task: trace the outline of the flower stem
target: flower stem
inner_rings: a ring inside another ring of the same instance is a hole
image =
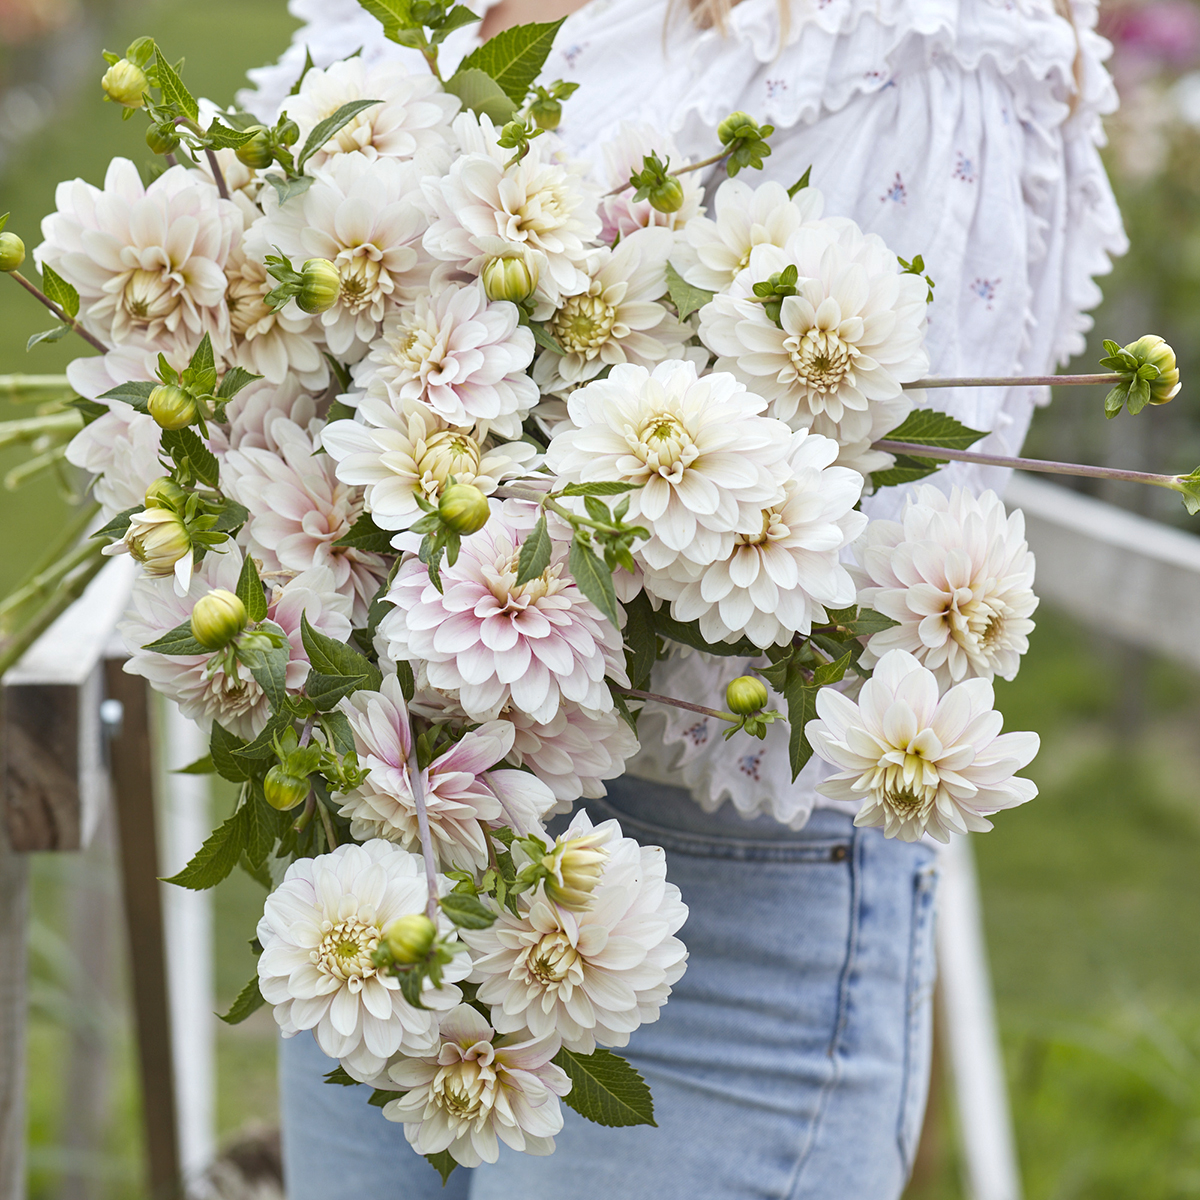
[[[12,271],[7,273],[65,324],[102,354],[108,353],[108,348],[90,333],[84,329],[57,304],[48,297],[19,271]]]
[[[617,688],[613,690],[623,696],[662,703],[728,722],[737,723],[741,718],[732,713],[713,709],[662,695],[634,689]]]
[[[1135,482],[1174,489],[1178,477],[1174,476],[1063,462],[983,454],[967,451],[892,441],[885,439],[873,443],[873,448],[889,452],[913,456],[977,463],[1034,472]]]
[[[316,718],[315,714],[311,714],[306,720],[299,738],[298,747],[302,748],[306,747],[310,741]]]
[[[0,601],[0,629],[5,617],[28,602],[54,591],[62,580],[80,565],[100,556],[102,548],[98,543],[88,541],[76,546],[61,559],[41,571],[26,583]]]
[[[412,756],[407,764],[411,786],[414,797],[428,893],[426,912],[427,917],[436,923],[438,911],[438,896],[435,861],[426,803],[420,767]]]
[[[693,171],[699,170],[723,161],[731,153],[731,149],[725,149],[713,155],[694,163],[691,163],[667,172],[669,176],[678,176]],[[633,184],[628,179],[625,183],[618,185],[604,195],[608,196],[616,195],[625,191],[633,189]]]
[[[205,152],[221,198],[226,200],[230,199],[228,188],[214,151],[206,145]]]
[[[76,410],[68,410],[64,412],[55,412],[43,416],[0,422],[0,448],[16,443],[28,442],[47,434],[73,435],[82,428],[82,416]]]
[[[314,790],[310,789],[303,811],[293,824],[292,828],[294,832],[301,833],[307,827],[314,813],[316,804],[316,795]]]
[[[958,387],[964,388],[987,387],[1049,386],[1071,385],[1076,386],[1114,384],[1127,377],[1117,373],[1096,374],[1060,375],[1017,377],[966,377],[926,378],[902,384],[904,390]]]
[[[329,851],[336,849],[339,843],[329,815],[325,805],[318,800],[316,806],[320,816],[326,837],[327,845]]]
[[[45,393],[74,394],[66,375],[17,374],[0,375],[0,395],[16,402],[21,402],[45,399]]]

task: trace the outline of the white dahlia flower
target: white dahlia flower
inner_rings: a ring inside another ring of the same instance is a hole
[[[895,649],[885,654],[862,687],[857,704],[828,686],[819,690],[816,702],[819,719],[808,722],[804,730],[817,755],[840,770],[817,788],[832,799],[863,802],[854,824],[883,827],[886,836],[914,842],[925,833],[947,843],[951,832],[980,832],[993,828],[984,816],[1027,802],[1038,794],[1032,781],[1014,777],[1036,754],[1040,743],[1036,733],[1001,733],[1002,716],[995,711],[992,684],[984,679],[971,679],[952,687],[940,698],[936,677],[907,652]]]
[[[598,188],[584,179],[585,166],[557,162],[557,140],[551,134],[537,139],[519,163],[507,168],[513,152],[496,147],[497,134],[489,118],[462,113],[452,126],[462,151],[444,177],[424,180],[425,195],[434,218],[424,238],[426,251],[477,276],[490,257],[525,251],[538,270],[538,299],[557,306],[564,296],[588,286],[580,269],[601,227],[597,212]]]
[[[399,413],[387,401],[364,397],[357,408],[362,421],[342,420],[327,425],[322,432],[322,444],[336,464],[338,478],[347,484],[365,487],[365,506],[380,529],[405,530],[423,515],[416,498],[420,496],[434,505],[451,474],[458,483],[470,483],[489,496],[503,479],[519,475],[531,468],[538,452],[527,442],[503,443],[488,449],[467,432],[450,428],[422,405],[409,404]]]
[[[783,423],[759,416],[767,403],[725,372],[698,378],[694,364],[671,359],[650,370],[631,364],[616,366],[606,379],[595,381],[573,392],[567,401],[572,428],[558,431],[547,452],[547,463],[563,482],[619,481],[642,485],[630,493],[629,522],[646,524],[653,535],[638,551],[651,568],[665,568],[680,556],[701,565],[729,556],[737,533],[759,533],[763,508],[780,501],[791,437]]]
[[[264,693],[248,671],[240,667],[236,682],[220,668],[209,675],[207,667],[211,655],[163,655],[142,648],[189,620],[196,601],[217,587],[235,591],[243,560],[239,549],[225,542],[222,552],[209,552],[194,573],[187,595],[179,598],[168,581],[142,576],[134,585],[130,609],[118,628],[131,656],[124,669],[127,673],[144,676],[154,688],[177,702],[184,715],[202,724],[215,720],[240,738],[253,739],[266,724],[271,711]],[[290,659],[285,676],[288,689],[300,689],[310,669],[301,637],[301,614],[317,630],[343,642],[351,635],[350,601],[336,591],[333,575],[326,568],[316,568],[291,579],[285,587],[273,589],[268,602],[268,619],[279,625],[290,641]]]
[[[600,239],[610,245],[644,227],[661,227],[671,230],[681,229],[702,212],[704,188],[700,178],[701,172],[694,171],[676,177],[683,191],[683,203],[674,213],[666,213],[655,209],[648,199],[633,201],[634,189],[629,186],[619,193],[603,195],[599,209],[603,223]],[[650,124],[622,122],[617,135],[603,145],[606,190],[628,183],[633,172],[642,170],[644,157],[654,152],[674,170],[692,161],[681,157],[673,140]]]
[[[516,1040],[501,1037],[474,1008],[464,1003],[442,1018],[438,1052],[425,1058],[401,1058],[388,1069],[389,1078],[407,1093],[383,1105],[385,1118],[404,1125],[405,1138],[418,1154],[429,1155],[447,1151],[455,1161],[469,1168],[498,1160],[500,1140],[516,1151],[544,1157],[554,1152],[554,1135],[562,1129],[563,1119],[558,1098],[569,1093],[572,1083],[564,1071],[550,1061],[560,1048],[558,1037]]]
[[[824,203],[822,194],[813,187],[804,188],[790,200],[782,184],[770,181],[753,188],[742,179],[727,179],[717,189],[714,200],[715,219],[697,216],[688,220],[684,229],[685,244],[676,257],[686,280],[694,286],[718,293],[729,289],[737,275],[748,266],[752,249],[761,243],[783,248],[791,236],[804,224],[821,219]]]
[[[604,246],[592,252],[586,263],[588,277],[584,290],[564,298],[557,309],[546,311],[547,328],[567,354],[542,353],[533,374],[543,391],[558,392],[569,390],[599,374],[604,368],[627,362],[648,368],[667,358],[677,358],[691,334],[659,300],[666,292],[666,265],[675,240],[669,229],[637,229],[611,250]]]
[[[411,163],[389,158],[368,159],[361,154],[340,154],[332,157],[306,192],[281,207],[273,189],[263,193],[264,222],[256,228],[256,243],[279,248],[297,267],[311,256],[332,260],[339,272],[341,289],[337,302],[320,317],[320,328],[331,353],[344,360],[357,361],[378,334],[379,325],[388,310],[416,294],[415,289],[428,283],[430,271],[419,244],[427,222],[414,201],[419,194],[420,171]],[[293,299],[283,311],[290,316],[300,312]]]
[[[594,825],[582,810],[555,843],[558,847],[583,836],[608,853],[599,880],[592,891],[590,908],[569,910],[548,898],[544,885],[518,898],[518,916],[502,909],[492,927],[462,935],[475,953],[471,981],[479,984],[477,999],[491,1006],[492,1022],[500,1032],[517,1032],[527,1027],[535,1037],[560,1036],[566,1048],[588,1055],[599,1045],[623,1047],[637,1026],[656,1021],[672,987],[685,971],[687,950],[675,935],[689,914],[676,886],[667,882],[664,850],[623,837],[617,820]]]
[[[839,448],[833,440],[801,430],[791,436],[787,462],[790,472],[778,500],[763,506],[755,532],[735,534],[731,554],[702,567],[679,557],[663,571],[647,570],[645,588],[652,596],[671,601],[672,617],[685,622],[698,619],[703,636],[710,642],[733,641],[744,635],[761,648],[789,644],[795,632],[808,633],[814,620],[824,621],[827,608],[844,608],[855,604],[854,580],[839,560],[841,550],[855,540],[867,524],[867,516],[853,510],[862,492],[863,478],[856,472],[834,464]]]
[[[324,1054],[343,1061],[358,1076],[371,1077],[383,1071],[389,1058],[396,1053],[428,1053],[439,1044],[439,1018],[460,1003],[462,993],[454,984],[470,970],[466,955],[456,955],[444,969],[442,988],[435,988],[425,979],[419,1009],[404,1000],[398,976],[378,973],[371,956],[386,926],[396,918],[425,912],[428,890],[421,858],[380,839],[360,845],[346,844],[318,857],[297,859],[287,870],[282,883],[268,897],[256,932],[263,949],[257,964],[260,989],[285,1038],[310,1029]],[[452,936],[453,926],[439,914],[440,934]],[[438,891],[449,891],[449,882],[441,877]]]
[[[70,463],[94,475],[93,493],[106,522],[130,508],[142,505],[146,489],[151,481],[163,475],[164,469],[159,460],[161,429],[152,418],[121,401],[109,401],[109,411],[84,427],[67,445],[66,456]]]
[[[226,407],[227,427],[210,425],[209,446],[222,464],[229,450],[257,448],[278,452],[280,448],[269,431],[275,419],[282,416],[292,424],[311,433],[311,425],[316,415],[316,399],[302,388],[295,375],[288,375],[282,384],[276,386],[265,379],[253,381],[240,391]]]
[[[368,607],[387,571],[382,558],[375,554],[335,545],[350,529],[363,509],[363,493],[336,478],[336,464],[329,456],[316,453],[315,437],[281,414],[270,422],[269,433],[278,450],[243,447],[225,454],[222,481],[229,494],[251,512],[243,534],[251,554],[261,562],[265,579],[283,579],[318,566],[331,570],[338,590],[352,599],[354,621],[365,625]],[[320,438],[320,423],[314,422],[313,434]]]
[[[854,550],[860,564],[858,601],[897,621],[897,625],[871,636],[863,661],[868,666],[894,648],[910,652],[935,674],[943,689],[969,676],[1014,678],[1035,623],[1029,619],[1039,602],[1032,590],[1035,562],[1024,536],[1024,515],[1018,510],[1007,516],[999,498],[990,489],[977,498],[958,487],[948,496],[929,484],[910,494],[901,522],[874,521]]]
[[[620,634],[581,592],[567,571],[568,543],[554,541],[550,563],[542,574],[519,587],[516,582],[519,547],[523,532],[495,511],[485,528],[463,539],[457,563],[440,568],[443,593],[429,580],[426,567],[414,555],[401,565],[387,598],[395,606],[378,626],[392,659],[423,659],[431,687],[453,694],[473,720],[493,720],[510,704],[543,724],[551,722],[563,701],[573,701],[591,710],[609,712],[614,706],[604,677],[628,686]]]
[[[349,102],[367,99],[383,101],[359,113],[310,159],[316,168],[337,154],[359,153],[370,160],[380,156],[407,159],[421,150],[446,146],[450,137],[450,122],[461,107],[457,98],[445,92],[432,74],[409,74],[398,60],[368,65],[361,57],[335,62],[330,67],[310,69],[304,76],[298,93],[285,101],[284,110],[300,127],[299,143],[303,145],[314,127]]]
[[[354,734],[360,765],[371,771],[362,785],[343,796],[340,814],[350,819],[352,837],[380,837],[418,851],[421,847],[412,774],[419,771],[419,782],[425,800],[435,853],[441,865],[465,870],[486,869],[490,858],[483,824],[511,826],[520,834],[534,833],[555,800],[547,785],[525,771],[497,768],[513,745],[513,727],[505,721],[489,721],[464,734],[422,770],[417,765],[409,716],[397,675],[385,676],[381,692],[359,690],[340,703]]]
[[[242,216],[236,205],[220,198],[214,188],[183,167],[171,167],[146,188],[132,162],[118,157],[109,165],[103,191],[78,179],[58,184],[55,211],[42,221],[43,242],[34,255],[40,265],[48,265],[79,291],[81,323],[111,346],[131,339],[148,341],[167,354],[189,354],[207,331],[219,355],[229,344],[229,320],[224,298],[226,285],[224,269],[232,245],[242,234]]]
[[[448,425],[460,428],[474,428],[481,437],[489,431],[513,440],[521,437],[523,417],[539,402],[539,388],[525,372],[534,357],[535,344],[531,330],[519,324],[520,312],[513,303],[488,301],[480,283],[464,286],[446,285],[431,295],[421,294],[414,303],[384,320],[383,333],[354,372],[356,384],[370,396],[390,401],[398,412],[421,403]]]
[[[728,293],[718,295],[700,311],[700,340],[719,357],[715,369],[730,371],[771,402],[770,414],[798,428],[809,427],[844,444],[862,442],[874,429],[873,404],[885,400],[899,406],[899,420],[912,407],[900,387],[927,372],[929,359],[924,348],[926,285],[919,277],[901,272],[896,258],[876,235],[865,236],[851,222],[808,223],[792,235],[784,249],[765,242],[751,249],[749,265],[737,275]],[[799,268],[795,294],[782,299],[777,325],[752,287],[791,266]]]

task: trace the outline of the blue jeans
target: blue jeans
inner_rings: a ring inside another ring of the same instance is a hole
[[[849,816],[819,809],[800,832],[763,817],[747,823],[728,807],[706,815],[684,791],[628,778],[608,783],[608,799],[585,802],[595,821],[617,816],[626,835],[667,850],[668,878],[679,886],[691,913],[680,934],[690,949],[689,964],[657,1023],[641,1026],[624,1052],[652,1086],[658,1127],[602,1128],[563,1108],[566,1120],[555,1154],[544,1159],[502,1150],[499,1163],[455,1171],[444,1191],[437,1172],[408,1148],[401,1127],[366,1105],[366,1089],[325,1085],[320,1076],[332,1066],[307,1034],[283,1042],[280,1069],[286,1183],[288,1200],[609,1200],[613,1197],[662,1200],[741,1200],[752,1197],[798,1200],[897,1200],[908,1176],[922,1121],[929,1071],[936,855],[926,845],[884,840],[879,829],[855,829]]]

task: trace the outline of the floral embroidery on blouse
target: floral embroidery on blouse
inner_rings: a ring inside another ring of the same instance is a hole
[[[708,740],[708,719],[705,718],[684,730],[684,736],[688,738],[696,747],[705,744]]]
[[[879,199],[883,204],[889,200],[901,205],[906,204],[907,196],[907,189],[898,170],[893,182],[884,195]]]
[[[957,151],[956,164],[953,174],[953,178],[969,183],[974,183],[976,179],[975,169],[973,160]]]
[[[742,756],[739,760],[739,770],[744,774],[756,781],[760,780],[759,767],[763,756],[761,750],[759,752]]]
[[[1000,278],[991,279],[981,278],[976,278],[970,286],[970,290],[981,299],[985,301],[987,310],[992,310],[992,301],[996,295],[998,287],[1001,282]]]

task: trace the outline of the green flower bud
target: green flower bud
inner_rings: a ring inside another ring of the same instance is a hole
[[[671,176],[661,183],[650,189],[647,197],[652,207],[661,212],[668,213],[675,213],[682,207],[684,200],[684,193],[682,185],[678,178]]]
[[[158,156],[173,152],[181,141],[172,124],[165,124],[153,123],[148,126],[145,137],[146,142],[151,151]]]
[[[293,145],[298,140],[300,131],[297,123],[290,118],[285,118],[276,128],[276,137],[279,143],[286,147]]]
[[[522,257],[494,257],[486,263],[481,274],[485,292],[489,299],[495,301],[508,301],[520,305],[532,297],[538,284],[539,274],[536,264]]]
[[[176,512],[161,508],[151,508],[132,516],[124,541],[131,555],[145,566],[148,574],[155,576],[170,576],[174,571],[175,565],[179,560],[192,553],[191,539],[183,520]]]
[[[192,611],[190,622],[193,637],[209,650],[219,650],[229,644],[245,629],[247,622],[247,613],[243,602],[233,593],[225,589],[214,589],[197,601]]]
[[[291,775],[279,764],[269,770],[264,780],[264,795],[269,805],[278,811],[287,811],[302,803],[307,797],[311,787],[307,777]]]
[[[480,489],[471,484],[455,483],[446,487],[439,501],[439,513],[444,523],[460,535],[470,535],[482,529],[487,522],[490,512],[488,501]]]
[[[314,258],[306,261],[301,270],[302,282],[301,289],[297,298],[297,304],[306,313],[315,314],[327,311],[336,303],[340,294],[340,276],[338,270],[331,261],[321,258]]]
[[[181,510],[186,501],[186,494],[183,488],[170,477],[164,476],[151,481],[146,490],[144,498],[145,507],[149,509],[158,508]]]
[[[236,157],[246,166],[255,170],[269,167],[274,160],[274,155],[269,132],[264,126],[253,127],[256,135],[250,140],[235,150]]]
[[[738,110],[726,117],[718,126],[717,135],[719,141],[725,146],[737,138],[758,131],[757,122],[746,112]]]
[[[730,682],[726,690],[726,703],[730,711],[740,716],[746,716],[762,711],[769,699],[767,688],[761,680],[750,676],[741,676]]]
[[[602,877],[609,852],[602,846],[609,836],[607,831],[594,831],[582,836],[560,843],[540,863],[549,873],[544,882],[545,892],[548,898],[562,907],[574,911],[585,911],[592,906],[592,894]]]
[[[195,399],[177,385],[169,384],[159,384],[151,393],[147,402],[148,413],[163,429],[174,430],[182,429],[192,423],[197,418],[197,409]]]
[[[149,85],[148,80],[143,70],[126,59],[121,59],[107,70],[101,81],[101,85],[109,99],[125,107],[134,109],[143,107],[145,103],[144,95]]]
[[[562,104],[555,98],[538,98],[531,105],[529,111],[535,122],[542,129],[550,131],[557,129],[562,115]]]
[[[437,933],[434,923],[423,912],[396,918],[382,930],[382,939],[395,962],[403,964],[414,964],[424,960],[432,949]]]
[[[1181,389],[1180,376],[1173,349],[1159,336],[1148,333],[1123,349],[1143,363],[1147,363],[1159,368],[1159,377],[1149,381],[1151,405],[1160,405],[1169,402]]]
[[[17,270],[25,259],[25,247],[21,238],[12,232],[0,232],[0,271],[7,273]]]

